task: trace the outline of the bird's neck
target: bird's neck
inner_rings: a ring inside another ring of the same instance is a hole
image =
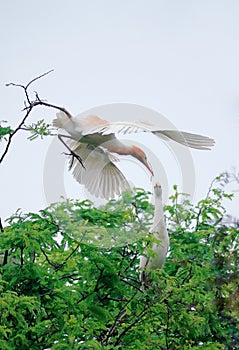
[[[119,154],[120,155],[127,155],[131,154],[131,152],[132,146],[126,144],[122,142],[115,138],[115,139],[109,141],[105,143],[105,146],[110,152]]]
[[[155,203],[154,214],[154,218],[152,227],[150,231],[152,232],[156,231],[157,232],[161,232],[164,228],[164,213],[163,209],[162,196],[160,195],[155,194]]]

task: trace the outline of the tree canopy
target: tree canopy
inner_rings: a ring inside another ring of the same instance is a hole
[[[232,198],[216,186],[212,187],[207,197],[194,206],[188,201],[187,196],[179,194],[176,185],[174,193],[165,209],[166,221],[170,237],[170,251],[164,269],[149,272],[151,277],[151,283],[144,288],[139,283],[139,256],[144,253],[145,245],[150,245],[154,239],[148,233],[153,211],[153,207],[149,200],[150,194],[139,188],[135,193],[125,193],[121,199],[109,201],[104,207],[97,208],[89,201],[82,202],[69,200],[54,204],[38,213],[23,213],[18,211],[8,219],[7,225],[1,233],[0,248],[2,254],[1,283],[0,349],[15,349],[170,349],[236,349],[239,339],[237,327],[238,317],[238,226],[223,222],[224,211],[222,200]]]

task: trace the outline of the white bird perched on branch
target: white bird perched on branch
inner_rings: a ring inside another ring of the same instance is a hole
[[[141,280],[141,282],[147,282],[147,276],[148,278],[147,270],[152,270],[164,268],[163,267],[166,258],[169,247],[169,238],[166,226],[164,220],[164,213],[162,199],[162,189],[160,184],[157,181],[154,186],[154,217],[152,226],[149,231],[153,236],[156,241],[150,246],[150,250],[151,250],[153,254],[152,256],[148,256],[147,247],[146,250],[145,255],[140,256]]]
[[[131,187],[122,173],[114,163],[117,159],[113,154],[132,156],[141,162],[149,171],[153,176],[153,170],[144,151],[133,144],[129,144],[116,138],[116,133],[127,134],[125,133],[149,132],[167,141],[172,140],[189,147],[201,150],[210,149],[214,144],[214,140],[208,137],[175,130],[161,130],[159,126],[144,122],[136,122],[124,121],[111,123],[96,116],[89,116],[85,118],[75,117],[68,113],[60,112],[56,114],[57,118],[53,120],[53,126],[67,131],[69,136],[59,134],[58,137],[68,149],[73,157],[69,167],[73,169],[73,174],[76,180],[81,184],[85,185],[89,192],[97,196],[108,199]],[[79,142],[70,145],[63,140],[64,136]]]

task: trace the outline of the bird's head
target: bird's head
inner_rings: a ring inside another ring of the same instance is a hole
[[[155,196],[160,197],[162,196],[162,188],[160,183],[159,182],[155,182],[153,188],[154,186],[154,190]]]
[[[150,172],[153,177],[154,175],[153,170],[150,164],[147,159],[147,157],[143,150],[136,146],[132,146],[131,149],[131,155],[138,159],[139,161],[145,165]]]

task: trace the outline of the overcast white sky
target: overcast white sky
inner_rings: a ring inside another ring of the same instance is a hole
[[[0,49],[1,66],[0,83],[1,113],[0,120],[8,120],[13,127],[21,120],[24,96],[20,89],[4,86],[8,82],[26,83],[36,76],[53,68],[54,73],[40,80],[33,86],[33,90],[37,90],[41,98],[65,107],[75,115],[95,107],[115,103],[124,103],[140,105],[161,113],[178,129],[203,134],[215,138],[217,144],[211,152],[191,151],[196,173],[195,199],[200,199],[205,195],[212,179],[221,172],[238,166],[239,130],[239,2],[235,0],[202,0],[142,1],[138,0],[122,1],[103,0],[99,1],[29,1],[8,1],[0,2]],[[52,139],[46,139],[33,142],[26,141],[26,134],[16,136],[8,155],[1,166],[1,201],[0,216],[6,218],[18,208],[28,211],[35,211],[48,205],[44,192],[43,180],[44,164]],[[167,155],[167,147],[154,138],[142,137],[137,140],[147,145],[155,155],[158,151],[167,180],[169,193],[173,184],[182,182],[177,160]],[[150,190],[150,178],[139,165],[125,160],[122,164],[129,179],[139,186]],[[84,193],[74,181],[69,173],[64,173],[66,195],[70,197],[83,198]],[[55,111],[38,107],[31,116],[29,124],[43,118],[50,123],[55,115]],[[238,198],[229,209],[236,215]]]

